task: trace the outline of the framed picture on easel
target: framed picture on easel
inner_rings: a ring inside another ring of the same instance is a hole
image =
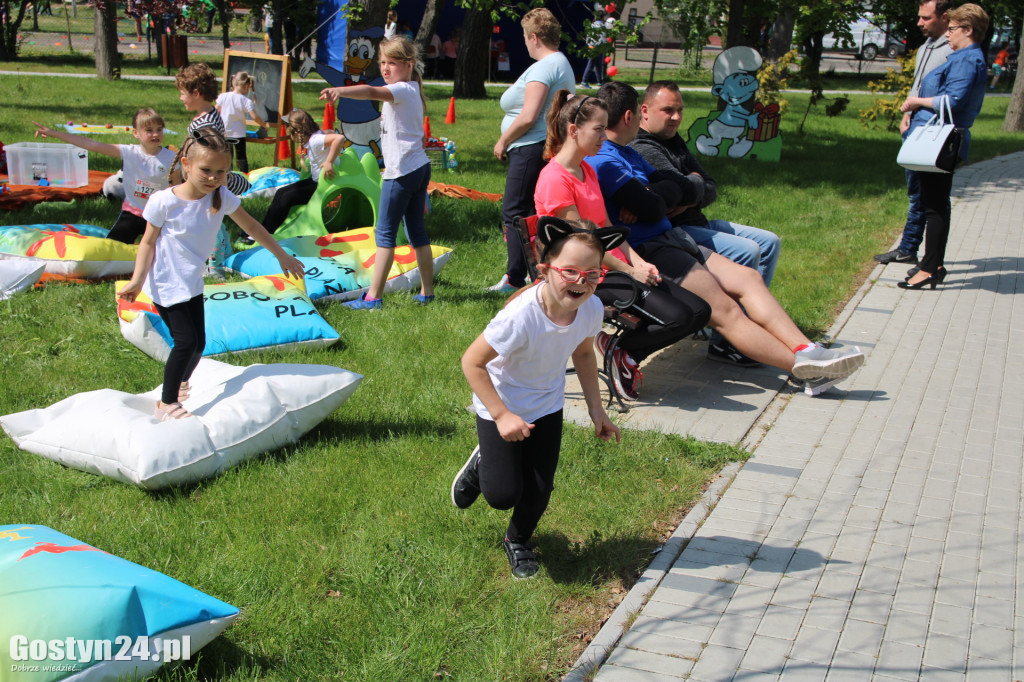
[[[279,132],[278,136],[259,140],[247,139],[247,143],[274,144],[274,165],[282,159],[277,144],[288,137],[283,134],[282,117],[293,108],[290,58],[288,56],[227,50],[224,53],[223,92],[230,91],[232,78],[237,73],[243,71],[248,72],[253,81],[253,97],[256,114],[274,130]],[[294,166],[294,152],[289,138],[288,143],[291,150],[292,165]]]

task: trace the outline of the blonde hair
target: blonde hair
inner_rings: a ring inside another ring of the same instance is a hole
[[[320,127],[309,113],[301,109],[293,109],[288,116],[287,130],[289,136],[298,147],[305,148],[309,139],[312,135],[320,130]]]
[[[969,26],[972,30],[971,38],[975,43],[980,43],[984,40],[990,21],[989,16],[981,6],[971,3],[967,3],[949,11],[949,18],[950,24],[963,25]]]
[[[550,11],[544,8],[535,8],[526,13],[520,22],[527,36],[531,34],[536,34],[543,44],[550,49],[557,49],[561,35],[561,27],[558,21]]]
[[[176,155],[171,167],[175,168],[183,156],[192,162],[197,154],[196,149],[205,150],[212,153],[231,155],[229,144],[223,135],[210,126],[203,126],[195,130],[189,135]],[[214,193],[211,199],[211,213],[217,213],[221,207],[221,200],[219,188]],[[183,181],[187,180],[187,173],[182,163],[181,172]]]
[[[181,67],[176,75],[175,84],[178,90],[190,93],[197,91],[202,99],[212,103],[216,100],[219,91],[215,75],[208,65],[204,63],[192,63]]]
[[[164,119],[153,109],[148,107],[144,107],[137,110],[133,117],[133,128],[137,130],[144,128],[151,124],[164,128],[165,124]]]
[[[232,89],[240,88],[252,84],[252,80],[248,72],[244,71],[240,71],[232,77],[231,82]]]
[[[380,42],[378,50],[380,56],[385,56],[392,60],[412,63],[411,80],[418,84],[424,112],[426,111],[426,99],[423,84],[423,63],[418,45],[404,36],[396,36]]]
[[[579,94],[571,95],[567,89],[560,89],[555,95],[552,101],[547,121],[547,134],[544,152],[544,158],[551,158],[559,152],[565,142],[570,124],[579,125],[591,120],[598,110],[607,112],[608,108],[605,102],[596,97]]]

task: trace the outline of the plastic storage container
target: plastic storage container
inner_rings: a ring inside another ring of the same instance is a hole
[[[82,187],[88,184],[88,151],[69,144],[25,142],[20,142],[5,145],[10,185],[47,185],[68,188]]]

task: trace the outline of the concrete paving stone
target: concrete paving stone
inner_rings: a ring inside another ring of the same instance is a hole
[[[975,582],[942,577],[941,570],[936,589],[934,602],[969,608],[975,604],[976,590]]]
[[[795,639],[797,633],[800,628],[806,613],[806,608],[791,608],[770,604],[764,613],[756,630],[757,634],[791,641]]]
[[[960,477],[957,483],[957,489],[958,493],[963,492],[984,496],[987,491],[989,478],[976,475],[966,474]]]
[[[908,558],[916,560],[932,562],[939,565],[944,547],[944,538],[935,539],[918,536],[912,530],[907,552]]]
[[[704,647],[701,643],[649,632],[630,630],[624,634],[617,644],[617,648],[625,648],[654,653],[675,658],[686,658],[695,661],[700,655]]]
[[[800,579],[797,575],[784,575],[778,583],[770,599],[770,605],[774,607],[785,607],[791,609],[805,610],[815,592],[817,581]]]
[[[933,609],[929,624],[929,633],[946,635],[969,640],[971,631],[971,613],[960,608],[941,604],[936,604]]]
[[[649,617],[656,618],[703,630],[704,632],[698,636],[688,637],[699,641],[707,641],[711,630],[719,621],[722,614],[719,612],[686,605],[674,604],[659,600],[656,592],[642,610],[642,614]],[[665,632],[671,636],[678,636]]]
[[[779,583],[783,574],[775,571],[767,570],[758,570],[760,563],[757,559],[751,562],[751,567],[740,581],[742,585],[756,586],[768,590],[773,591]]]
[[[888,621],[893,602],[893,596],[877,592],[858,590],[855,594],[848,614],[848,618],[884,624]]]
[[[686,606],[720,613],[724,612],[730,601],[728,594],[707,594],[686,590],[678,590],[661,584],[650,599],[680,606]]]
[[[920,666],[924,651],[924,646],[917,646],[898,641],[883,639],[875,669],[876,676],[884,675],[901,680],[915,680],[919,679]]]
[[[960,490],[957,494],[953,501],[952,508],[955,515],[964,515],[970,517],[983,518],[988,500],[987,490],[985,494],[975,494]]]
[[[739,508],[717,505],[713,512],[717,520],[736,521],[761,526],[770,527],[778,517],[777,512],[773,512],[745,510]]]
[[[832,630],[805,626],[801,629],[793,646],[791,657],[795,659],[821,664],[827,664],[832,658],[839,640],[840,632]]]
[[[937,519],[944,521],[950,518],[952,514],[952,507],[949,498],[943,498],[931,497],[926,491],[919,503],[917,512],[919,517]]]
[[[877,528],[879,522],[882,514],[882,510],[875,507],[867,507],[854,504],[847,513],[846,518],[845,525],[849,527],[871,529]]]
[[[861,481],[861,486],[865,488],[880,489],[887,491],[893,486],[893,482],[896,476],[895,472],[874,470],[868,470],[863,475]]]
[[[947,523],[945,520],[923,518],[914,523],[911,532],[912,537],[917,537],[944,542],[948,534]],[[887,508],[883,514],[883,519],[886,519]],[[913,516],[910,521],[913,522]]]
[[[661,655],[649,652],[643,652],[628,648],[621,648],[617,647],[607,659],[607,665],[635,670],[671,677],[681,678],[693,669],[694,662],[688,659],[678,657]]]
[[[1013,601],[1015,594],[1017,598],[1016,609],[1023,611],[1020,607],[1024,598],[1024,591],[1017,591],[1018,582],[1014,576],[1000,573],[982,571],[977,577],[976,596],[1011,601]]]
[[[940,566],[938,562],[908,558],[904,562],[900,577],[900,584],[907,584],[920,586],[924,586],[933,590],[937,583]]]
[[[913,524],[916,516],[917,505],[916,501],[912,503],[906,503],[894,500],[889,500],[882,511],[882,520],[908,524]]]
[[[899,547],[888,544],[881,544],[876,542],[868,554],[867,565],[899,571],[902,567],[906,553],[905,546]]]
[[[863,682],[870,679],[877,660],[876,656],[856,652],[837,650],[830,663],[828,673],[826,677],[826,682]]]
[[[968,514],[957,512],[949,519],[948,526],[949,534],[960,534],[975,537],[975,546],[979,545],[980,535],[983,527],[984,519],[980,514]]]
[[[808,525],[810,521],[810,517],[801,519],[781,517],[775,521],[765,539],[765,543],[775,546],[790,546],[795,548],[803,537]]]
[[[890,640],[921,646],[925,643],[931,618],[929,614],[913,612],[894,608],[889,612],[885,627],[885,632],[882,638]]]
[[[685,677],[686,670],[679,674],[667,675],[617,666],[607,661],[600,669],[594,678],[594,682],[674,682]]]
[[[1014,603],[1006,599],[1002,599],[982,596],[976,596],[975,602],[972,614],[975,623],[997,627],[1009,627],[1013,624],[1014,612]]]
[[[820,663],[813,663],[790,658],[779,679],[783,682],[823,682],[826,678],[828,673],[828,669],[827,665]]]
[[[709,644],[728,647],[743,650],[747,649],[760,623],[760,614],[756,617],[750,617],[726,613],[710,637]]]
[[[687,546],[682,556],[685,561],[694,563],[703,564],[710,566],[734,566],[741,565],[745,567],[749,561],[748,557],[693,548],[692,546]]]
[[[845,513],[825,511],[820,510],[815,512],[808,524],[807,532],[811,533],[835,536],[839,534],[844,525],[846,517]]]
[[[972,682],[1005,682],[1009,680],[1019,680],[1023,677],[1008,663],[1003,661],[986,659],[982,657],[969,656],[967,663],[967,670],[966,679]]]
[[[819,502],[818,498],[809,499],[796,496],[790,496],[786,500],[779,514],[780,517],[787,518],[810,519],[817,509]]]
[[[847,617],[851,606],[851,602],[819,596],[814,596],[810,603],[803,624],[803,628],[812,628],[840,632]]]
[[[774,590],[764,588],[760,586],[741,583],[731,597],[723,616],[736,616],[747,617],[759,620],[767,608]]]
[[[978,623],[974,623],[971,628],[969,658],[977,657],[991,661],[997,661],[1009,664],[1014,656],[1014,629],[994,627]]]
[[[752,557],[756,552],[760,544],[722,536],[711,536],[697,535],[687,544],[686,549],[702,550],[741,557]]]
[[[852,602],[859,580],[857,575],[830,570],[827,566],[814,591],[814,595],[837,600]]]
[[[931,667],[927,665],[922,665],[919,679],[931,682],[963,682],[966,678],[964,673],[940,668]]]
[[[748,524],[739,524],[732,520],[718,520],[713,514],[701,527],[700,533],[704,535],[721,536],[729,537],[739,542],[753,542],[760,543],[772,528],[768,526],[752,526]]]
[[[899,581],[900,569],[887,567],[872,561],[870,553],[868,562],[863,571],[858,587],[859,589],[894,595]]]
[[[930,632],[926,641],[923,662],[924,666],[954,671],[962,674],[966,672],[966,663],[968,654],[969,642],[968,638],[961,638],[935,632]]]
[[[727,647],[708,645],[700,658],[691,670],[690,679],[699,680],[706,682],[713,682],[732,679],[744,655],[744,651]]]
[[[893,608],[900,611],[906,611],[920,614],[929,615],[935,602],[937,589],[934,585],[924,585],[901,581],[898,585],[892,603]]]
[[[784,639],[756,634],[746,649],[743,657],[740,662],[740,670],[760,673],[781,674],[786,664],[788,655],[794,643],[791,639]]]
[[[711,565],[688,560],[685,553],[676,561],[670,569],[670,573],[679,576],[690,576],[713,581],[736,582],[745,574],[747,567],[745,558],[738,557],[734,563]]]
[[[864,621],[848,618],[843,625],[843,629],[840,635],[837,646],[838,651],[856,652],[874,657],[878,653],[885,629],[883,624]]]
[[[777,496],[763,496],[762,499],[752,499],[738,495],[733,495],[731,488],[728,493],[716,504],[715,509],[733,509],[748,512],[752,514],[771,514],[777,517],[783,507],[783,502],[778,499]]]
[[[644,608],[631,626],[629,631],[649,632],[665,636],[696,642],[703,644],[707,642],[712,632],[712,627],[684,621],[677,621],[664,617],[665,611],[658,606],[653,610],[659,615],[647,615],[653,601],[649,602]]]

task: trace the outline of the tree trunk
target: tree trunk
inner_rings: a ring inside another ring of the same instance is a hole
[[[444,0],[425,0],[424,12],[415,41],[418,46],[422,55],[425,55],[431,43],[432,38],[436,30],[439,19],[444,7]]]
[[[225,50],[231,49],[230,34],[230,25],[234,15],[227,1],[228,0],[214,0],[216,4],[218,14],[221,26],[222,43]]]
[[[1019,68],[1015,80],[1014,86],[1002,129],[1008,132],[1019,132],[1024,131],[1024,77]],[[1022,35],[1020,49],[1024,49],[1024,35]]]
[[[106,0],[102,3],[96,2],[94,28],[95,32],[94,49],[95,64],[97,76],[106,80],[120,79],[120,55],[117,48],[117,6],[113,0]]]
[[[729,0],[728,7],[728,20],[724,48],[729,48],[744,45],[743,32],[744,34],[744,12],[745,4],[744,0]]]
[[[776,16],[772,31],[768,58],[772,60],[778,60],[791,49],[795,22],[795,14],[792,8],[787,8]]]
[[[456,57],[453,92],[453,97],[469,99],[486,99],[485,83],[488,71],[490,42],[493,24],[489,5],[481,9],[473,8],[467,10],[462,28],[461,36]]]
[[[7,21],[0,25],[0,61],[13,61],[17,58],[18,34],[29,4],[29,0],[14,0],[9,4],[5,2],[3,6],[8,11]]]

